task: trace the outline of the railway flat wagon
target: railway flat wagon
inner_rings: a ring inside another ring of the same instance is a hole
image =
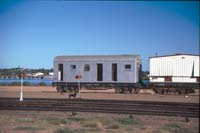
[[[78,83],[79,81],[81,88],[92,89],[102,89],[115,88],[116,93],[130,92],[132,93],[133,92],[137,93],[139,88],[139,84],[138,84],[141,67],[141,60],[139,55],[97,55],[91,56],[93,55],[89,55],[85,56],[58,56],[54,58],[54,83],[53,83],[57,88],[58,91],[63,92],[70,92],[77,91],[78,87],[77,81]]]
[[[200,77],[199,70],[199,60],[200,56],[199,55],[181,54],[178,54],[174,55],[160,56],[150,57],[150,85],[156,93],[162,93],[160,94],[167,93],[172,93],[185,94],[194,92],[194,89],[199,88]]]

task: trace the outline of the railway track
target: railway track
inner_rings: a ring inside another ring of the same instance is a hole
[[[74,100],[66,99],[61,99],[33,98],[27,98],[23,100],[25,101],[20,102],[18,98],[0,98],[0,110],[27,110],[48,111],[64,111],[85,112],[91,112],[110,113],[127,114],[148,115],[174,116],[189,117],[199,118],[199,103],[188,103],[168,102],[164,102],[144,101],[136,101],[114,100],[103,100],[81,99],[72,99]]]

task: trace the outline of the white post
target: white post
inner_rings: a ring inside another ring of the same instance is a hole
[[[61,79],[61,71],[58,71],[58,81],[62,80]]]
[[[21,74],[21,86],[20,97],[20,101],[23,101],[23,76]]]

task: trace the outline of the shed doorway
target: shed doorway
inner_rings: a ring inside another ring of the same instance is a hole
[[[97,64],[97,81],[103,81],[103,64]]]
[[[58,64],[58,79],[59,81],[63,81],[63,64]]]

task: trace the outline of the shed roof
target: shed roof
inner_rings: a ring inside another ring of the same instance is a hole
[[[150,58],[157,58],[164,57],[177,56],[200,56],[200,55],[190,54],[186,54],[179,53],[171,55],[155,56],[149,57]]]

